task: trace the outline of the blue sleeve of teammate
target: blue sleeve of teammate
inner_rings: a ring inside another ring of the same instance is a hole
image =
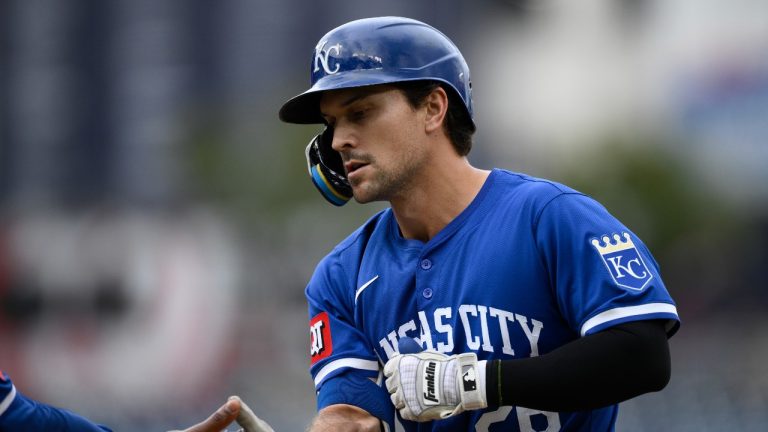
[[[22,431],[27,432],[48,432],[52,431],[71,432],[113,432],[109,428],[95,424],[83,417],[69,411],[44,404],[33,400],[16,391],[8,377],[1,377],[0,382],[3,391],[0,402],[0,432]]]

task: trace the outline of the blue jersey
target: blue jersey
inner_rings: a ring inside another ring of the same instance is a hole
[[[11,380],[0,370],[0,432],[15,432],[19,431],[30,432],[49,432],[53,431],[68,432],[111,432],[111,429],[95,424],[84,418],[71,412],[40,403],[26,397],[17,391]]]
[[[580,337],[627,321],[665,319],[670,336],[679,324],[676,308],[660,277],[658,266],[644,244],[595,200],[560,184],[498,169],[493,171],[471,204],[433,238],[426,242],[402,238],[391,208],[377,214],[334,249],[319,264],[306,289],[310,315],[311,373],[318,393],[318,408],[337,403],[355,404],[393,425],[394,410],[381,378],[382,365],[395,354],[399,338],[412,337],[425,348],[449,354],[475,351],[479,360],[518,359],[542,355]],[[503,430],[507,431],[612,430],[617,414],[617,405],[591,411],[553,413],[512,406],[467,412],[451,418],[427,423],[401,421],[407,431]]]

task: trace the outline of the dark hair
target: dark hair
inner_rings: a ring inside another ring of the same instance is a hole
[[[407,81],[394,83],[394,86],[400,89],[404,94],[410,105],[415,108],[422,106],[426,98],[430,94],[438,87],[442,87],[446,92],[448,96],[448,108],[443,126],[451,141],[457,153],[461,156],[465,156],[470,152],[472,145],[472,136],[475,129],[466,109],[463,101],[452,88],[437,81],[429,80],[420,80],[416,81]]]

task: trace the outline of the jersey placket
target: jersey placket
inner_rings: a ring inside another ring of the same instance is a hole
[[[424,311],[430,309],[439,288],[436,283],[437,282],[436,273],[436,264],[430,250],[426,249],[418,258],[418,262],[415,280],[416,284],[414,295],[419,310]]]

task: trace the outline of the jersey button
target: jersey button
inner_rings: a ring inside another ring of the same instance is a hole
[[[430,288],[425,288],[422,293],[422,294],[424,298],[428,299],[432,298],[433,294],[433,290]]]
[[[429,270],[432,266],[432,261],[428,259],[423,259],[420,264],[422,269],[425,270]]]

